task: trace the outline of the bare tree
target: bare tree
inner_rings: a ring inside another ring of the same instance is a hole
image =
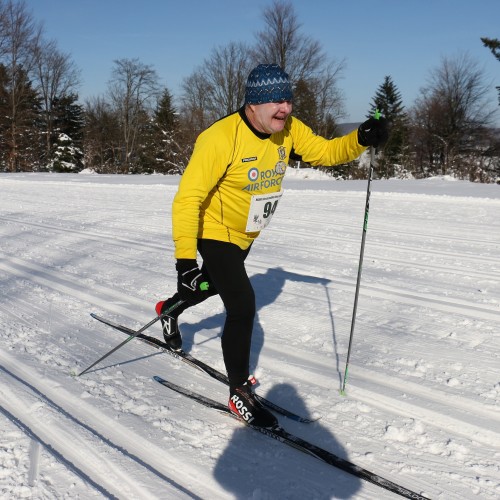
[[[468,151],[473,143],[478,143],[484,134],[485,128],[490,125],[494,112],[490,107],[488,100],[489,87],[485,82],[484,73],[470,56],[465,54],[452,58],[443,58],[441,65],[432,71],[430,77],[428,85],[422,89],[419,97],[416,101],[412,115],[415,119],[416,131],[421,146],[425,146],[429,163],[428,167],[432,170],[433,165],[439,164],[442,174],[446,173],[460,155]]]
[[[34,71],[42,101],[42,111],[45,123],[46,139],[46,156],[50,156],[52,145],[56,138],[54,135],[54,120],[53,105],[57,100],[75,93],[80,83],[80,71],[75,65],[68,54],[64,54],[57,49],[57,45],[55,41],[42,41],[37,48],[35,56],[35,66]]]
[[[202,130],[206,128],[213,119],[209,116],[210,100],[210,92],[201,68],[197,68],[191,75],[184,79],[182,86],[183,92],[181,98],[181,115],[185,128],[192,131],[192,139],[194,139]]]
[[[120,151],[119,118],[110,105],[101,96],[96,98],[88,99],[85,104],[85,114],[86,118],[85,122],[84,143],[84,162],[87,168],[91,168],[101,173],[117,173]]]
[[[300,33],[300,25],[294,12],[292,4],[288,1],[279,0],[274,2],[272,6],[264,10],[263,17],[267,29],[258,34],[257,46],[250,48],[245,44],[233,42],[213,50],[209,58],[187,78],[183,81],[182,113],[194,137],[213,121],[236,110],[243,104],[247,77],[252,67],[260,63],[277,63],[289,73],[292,80],[296,85],[295,94],[298,105],[295,109],[295,114],[300,118],[302,113],[310,119],[308,123],[316,132],[326,135],[334,133],[334,121],[344,114],[343,105],[343,97],[337,85],[343,65],[328,61],[318,42]],[[310,103],[310,95],[314,96],[314,114],[311,114],[311,107],[306,108],[306,103]]]
[[[257,42],[252,54],[254,64],[263,63],[276,63],[288,72],[293,81],[306,80],[314,76],[324,63],[325,55],[319,43],[301,32],[301,26],[290,0],[275,0],[271,6],[264,8],[262,16],[265,25],[265,29],[256,34]]]
[[[242,105],[244,100],[246,81],[249,72],[248,49],[246,45],[241,43],[230,43],[227,46],[214,50],[211,57],[206,62],[204,69],[204,76],[212,92],[210,103],[212,112],[221,116],[232,113]]]
[[[114,61],[115,66],[112,72],[112,77],[109,83],[109,94],[113,105],[120,119],[120,126],[123,140],[122,147],[122,161],[127,168],[132,164],[139,145],[141,127],[147,123],[157,101],[160,90],[157,73],[150,65],[143,64],[137,59],[122,59]]]
[[[226,46],[217,48],[213,50],[209,58],[187,78],[182,83],[183,92],[182,101],[184,113],[192,123],[193,128],[197,133],[217,119],[235,111],[243,104],[245,91],[246,80],[250,69],[249,60],[249,49],[244,43],[230,43]]]
[[[294,109],[294,114],[298,117],[304,119],[317,133],[328,135],[332,133],[335,122],[345,115],[342,93],[338,87],[338,82],[346,64],[343,60],[339,62],[328,59],[319,42],[301,32],[301,26],[295,13],[292,3],[288,0],[275,0],[272,5],[264,9],[262,18],[265,24],[265,29],[257,34],[257,42],[252,51],[253,64],[262,63],[276,63],[286,70],[294,84],[295,97],[298,105]],[[315,114],[311,117],[311,109],[302,109],[299,102],[309,102],[312,95],[315,100]],[[304,97],[299,94],[305,92]]]

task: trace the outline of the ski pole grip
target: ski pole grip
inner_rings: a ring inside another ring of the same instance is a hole
[[[374,162],[376,151],[376,147],[375,149],[372,145],[370,148],[370,159],[372,166],[374,163]],[[382,115],[381,114],[378,108],[376,108],[374,113],[373,116],[374,119],[379,120]]]

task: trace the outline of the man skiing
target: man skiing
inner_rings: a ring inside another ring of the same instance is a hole
[[[161,319],[165,341],[174,351],[182,349],[182,340],[178,325],[179,315],[186,309],[216,294],[220,296],[227,312],[221,340],[223,357],[230,384],[229,409],[252,426],[272,427],[278,424],[275,416],[257,401],[248,380],[252,330],[256,311],[254,291],[245,268],[245,260],[254,241],[271,220],[282,194],[281,184],[290,158],[300,159],[315,166],[330,166],[348,162],[356,158],[369,146],[375,147],[387,141],[387,120],[370,118],[357,129],[342,137],[329,140],[316,135],[302,122],[291,115],[293,95],[288,74],[275,64],[260,64],[251,71],[247,81],[244,106],[237,111],[217,121],[200,134],[196,141],[193,153],[180,182],[172,207],[173,236],[178,277],[177,290],[174,296],[156,305],[157,315],[170,310],[174,304],[182,303]],[[203,261],[201,269],[197,263],[198,252]]]

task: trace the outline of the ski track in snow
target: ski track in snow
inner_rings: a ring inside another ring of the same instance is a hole
[[[259,301],[252,360],[261,384],[258,392],[300,413],[322,416],[316,424],[307,425],[281,420],[288,430],[395,482],[433,498],[500,498],[500,253],[499,200],[490,187],[442,180],[431,185],[413,181],[373,184],[359,304],[345,398],[339,395],[345,364],[356,279],[365,193],[354,184],[322,178],[311,183],[290,171],[291,180],[272,223],[255,244],[247,263]],[[0,325],[3,331],[0,355],[0,485],[3,496],[17,498],[391,498],[395,495],[306,457],[169,392],[150,379],[155,373],[224,401],[228,393],[224,386],[139,342],[129,343],[83,377],[72,377],[125,338],[88,316],[93,311],[136,328],[153,318],[155,301],[173,292],[175,281],[169,207],[179,178],[2,174],[0,209]],[[186,350],[223,371],[219,339],[224,310],[216,297],[183,313],[181,326]],[[30,440],[42,442],[39,478],[33,486],[28,485]],[[156,324],[149,333],[160,334]]]

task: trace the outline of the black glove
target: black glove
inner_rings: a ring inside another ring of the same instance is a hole
[[[181,299],[191,304],[196,303],[202,300],[206,297],[209,286],[208,282],[203,280],[203,276],[195,259],[178,259],[176,265],[176,269],[178,273],[178,292]]]
[[[358,131],[358,141],[360,145],[377,147],[382,145],[388,140],[388,127],[387,120],[382,116],[377,119],[373,117],[370,118],[359,126]]]

